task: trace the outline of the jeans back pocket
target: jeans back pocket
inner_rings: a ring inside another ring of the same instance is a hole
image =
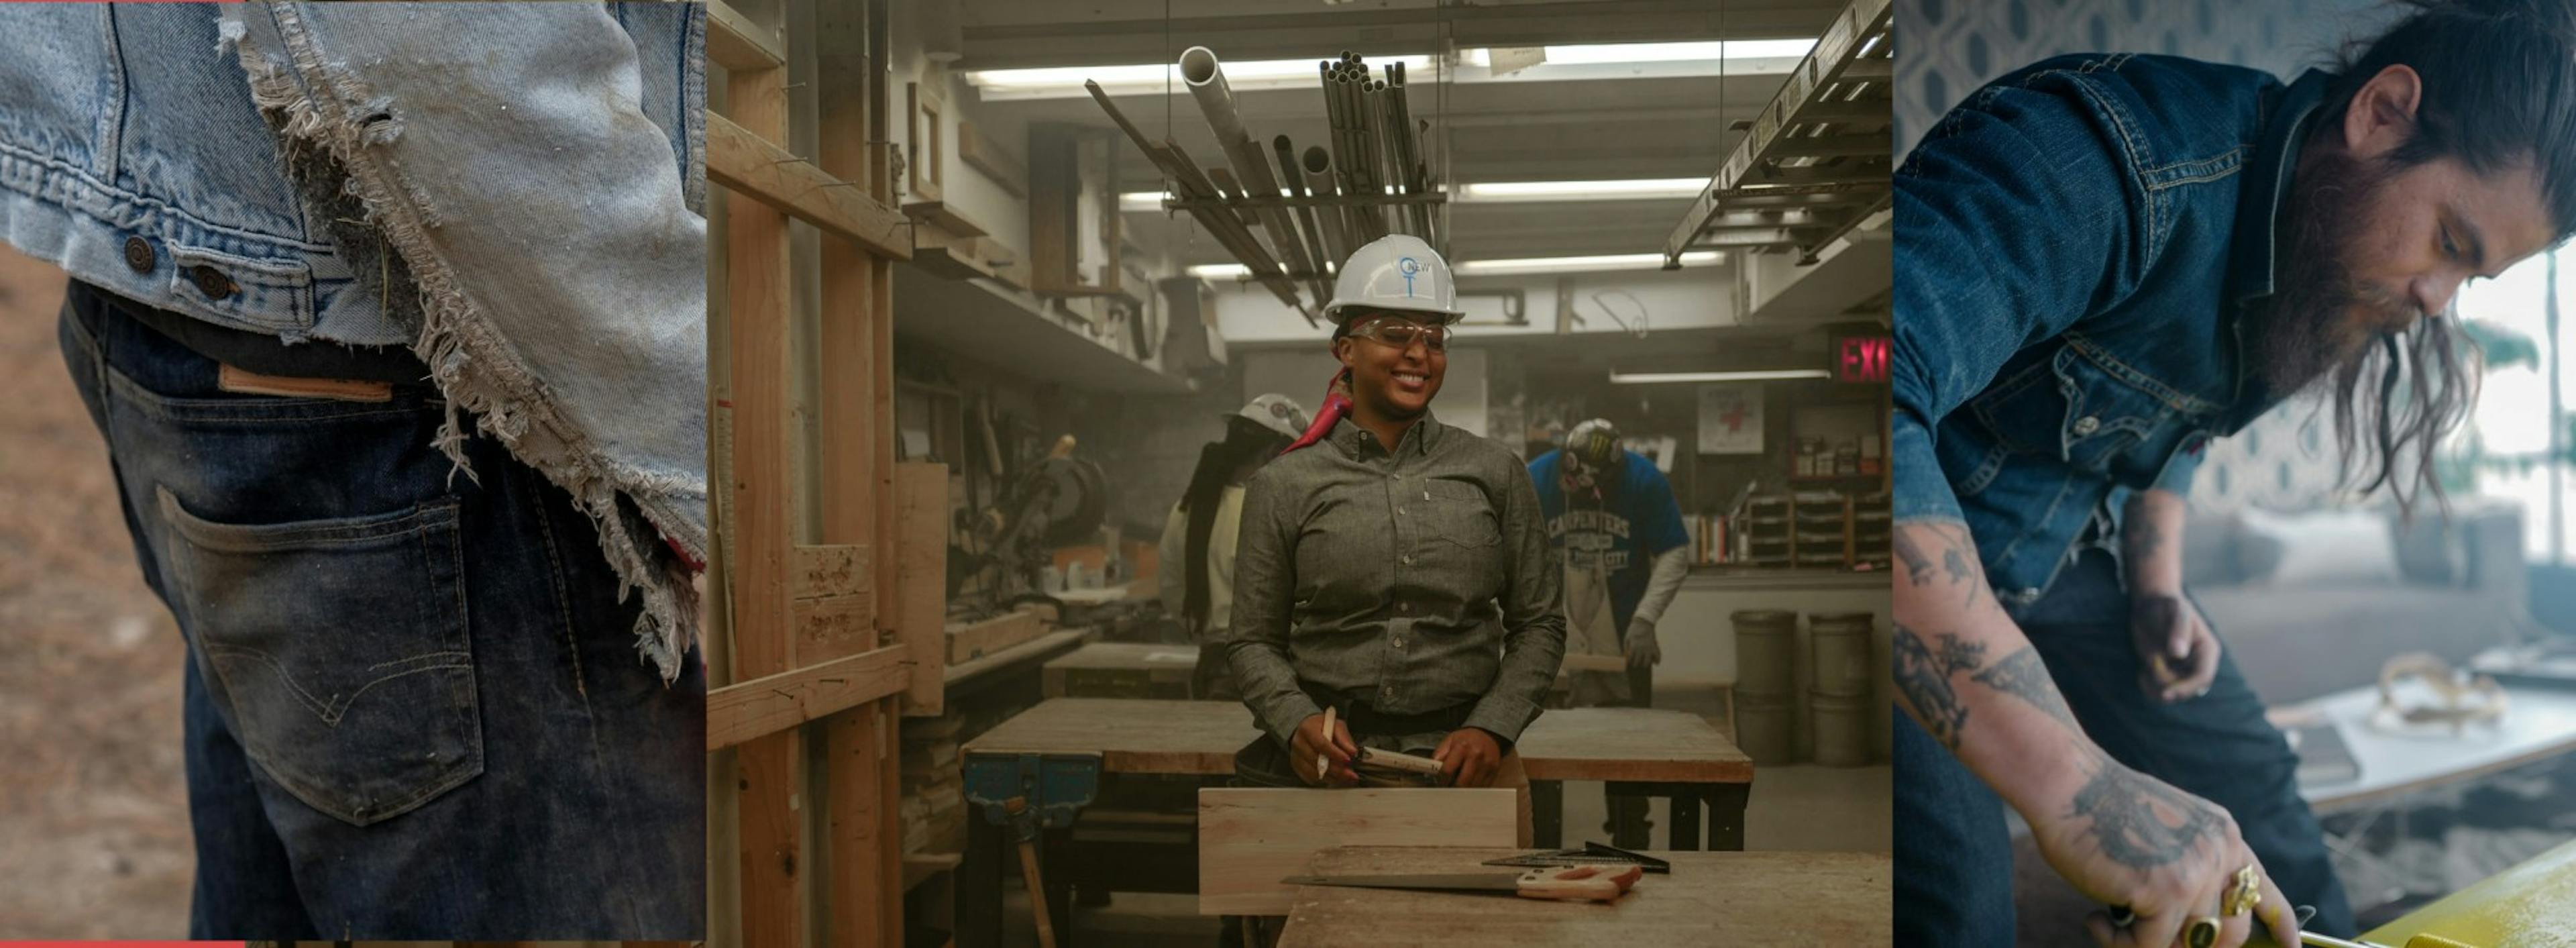
[[[304,803],[345,822],[364,826],[411,810],[480,774],[483,764],[478,698],[472,665],[462,571],[459,505],[451,498],[372,516],[258,525],[221,524],[190,513],[166,487],[156,487],[158,509],[171,532],[167,552],[190,622],[190,633],[239,739],[262,771]]]

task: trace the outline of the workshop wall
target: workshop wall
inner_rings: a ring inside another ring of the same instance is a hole
[[[1917,0],[1897,5],[1895,31],[1907,38],[1904,55],[1897,57],[1895,119],[1899,161],[1943,113],[1996,75],[2053,55],[2097,51],[2122,51],[2176,55],[2261,68],[2287,78],[2325,61],[2345,38],[2373,33],[2385,19],[2385,6],[2373,0],[2186,0],[2014,0],[1978,2]],[[2193,489],[2192,502],[2201,509],[2232,510],[2250,506],[2279,510],[2300,510],[2336,504],[2337,457],[2330,438],[2319,438],[2309,402],[2278,407],[2234,437],[2213,443]]]

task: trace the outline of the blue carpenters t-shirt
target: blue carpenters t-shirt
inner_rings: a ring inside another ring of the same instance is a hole
[[[1608,576],[1613,616],[1622,636],[1647,586],[1654,556],[1688,543],[1688,535],[1669,482],[1651,460],[1627,451],[1615,483],[1602,483],[1599,501],[1588,496],[1568,497],[1561,480],[1563,450],[1550,451],[1528,464],[1552,540],[1571,569],[1588,570],[1597,562]]]

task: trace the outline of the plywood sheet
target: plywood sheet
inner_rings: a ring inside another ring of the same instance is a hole
[[[1199,791],[1199,910],[1202,915],[1287,915],[1297,887],[1280,884],[1281,878],[1306,872],[1318,851],[1335,846],[1362,844],[1389,846],[1512,847],[1518,840],[1521,789],[1329,789],[1210,788]],[[1339,944],[1368,943],[1364,938]]]

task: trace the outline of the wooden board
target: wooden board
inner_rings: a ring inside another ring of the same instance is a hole
[[[1518,843],[1520,800],[1526,789],[1343,789],[1207,788],[1199,791],[1199,912],[1203,915],[1288,915],[1296,887],[1280,884],[1279,879],[1304,872],[1321,849],[1343,845],[1488,847],[1511,848]],[[1336,944],[1374,943],[1369,938]]]
[[[1029,175],[1026,167],[981,133],[971,121],[961,118],[957,124],[956,149],[961,161],[985,175],[1002,189],[1015,197],[1024,199],[1028,196],[1027,185]]]
[[[892,628],[919,671],[906,694],[905,716],[934,716],[943,712],[944,700],[943,677],[933,671],[947,664],[945,631],[947,539],[948,535],[948,474],[946,465],[938,463],[904,463],[895,465],[895,529],[898,540],[898,583]]]
[[[1044,621],[1034,612],[1022,611],[978,622],[950,624],[946,627],[948,664],[959,664],[1036,638],[1048,631]]]
[[[965,746],[966,753],[1087,752],[1103,754],[1103,767],[1108,772],[1213,775],[1232,774],[1234,753],[1260,735],[1247,708],[1239,702],[1085,698],[1052,698],[983,733]],[[1754,778],[1752,762],[1703,717],[1688,712],[1647,709],[1580,709],[1547,711],[1522,736],[1516,748],[1532,779],[1748,783]]]
[[[852,182],[830,175],[750,130],[719,115],[706,115],[706,166],[709,180],[816,226],[824,231],[856,242],[875,253],[900,259],[911,256],[910,218],[856,191]]]
[[[904,648],[889,646],[711,690],[707,698],[708,722],[707,746],[711,751],[779,732],[903,690],[910,668]]]
[[[795,548],[791,565],[791,588],[795,597],[790,609],[797,654],[805,661],[849,655],[875,647],[877,612],[870,548],[861,544],[835,545],[801,545]]]
[[[1279,948],[1365,945],[1380,948],[1476,945],[1520,947],[1636,948],[1665,945],[1886,945],[1892,943],[1892,871],[1890,857],[1877,854],[1774,852],[1737,853],[1651,851],[1650,856],[1672,862],[1671,875],[1647,874],[1622,900],[1612,904],[1552,902],[1506,896],[1309,886],[1297,886]],[[1318,874],[1401,874],[1503,871],[1480,863],[1519,853],[1510,849],[1357,846],[1325,849],[1298,872]]]
[[[921,200],[903,204],[901,210],[907,216],[917,221],[934,224],[954,237],[977,237],[989,235],[989,230],[967,218],[954,206],[939,200]]]
[[[1754,775],[1753,762],[1705,717],[1686,711],[1625,708],[1588,708],[1548,711],[1524,732],[1515,749],[1525,761],[1532,780],[1664,781],[1750,783]]]
[[[944,132],[941,119],[945,112],[944,104],[937,94],[920,82],[906,83],[907,125],[907,147],[906,164],[910,194],[922,200],[935,202],[941,199],[944,180],[942,172],[946,150],[943,146]]]
[[[733,674],[738,682],[784,673],[794,667],[791,627],[788,415],[789,274],[787,220],[776,206],[737,197],[758,194],[716,172],[719,130],[730,127],[731,153],[770,154],[787,131],[783,68],[731,74],[732,121],[709,115],[710,177],[735,192],[727,199],[728,301],[732,335],[731,398],[735,412],[733,450],[737,556],[733,565]],[[809,778],[800,734],[772,733],[752,739],[735,749],[737,800],[740,944],[801,945],[805,938],[805,835],[798,800]]]
[[[785,64],[784,45],[777,32],[755,23],[734,7],[722,0],[709,0],[705,3],[707,30],[704,43],[707,59],[730,71],[750,71],[779,67]]]
[[[1198,659],[1198,646],[1137,643],[1094,643],[1047,662],[1042,673],[1042,692],[1047,698],[1075,695],[1098,697],[1185,697]]]

